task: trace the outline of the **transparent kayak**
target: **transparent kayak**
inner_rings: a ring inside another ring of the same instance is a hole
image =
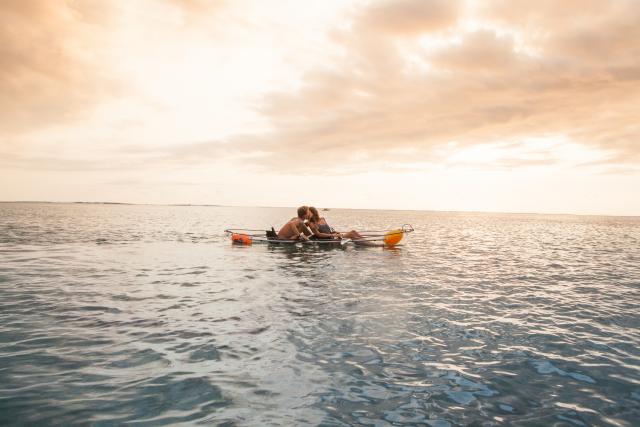
[[[312,245],[332,245],[343,246],[347,244],[377,246],[394,246],[400,243],[406,235],[414,231],[414,228],[409,224],[404,224],[401,228],[389,230],[379,230],[359,231],[358,233],[364,237],[356,239],[342,238],[344,239],[322,239],[294,240],[280,239],[267,237],[267,230],[243,229],[228,229],[224,232],[230,237],[232,242],[236,244],[243,244],[247,245],[255,243],[281,244],[285,245],[289,244]]]

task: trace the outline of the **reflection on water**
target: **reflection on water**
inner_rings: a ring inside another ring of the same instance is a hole
[[[630,218],[330,210],[327,215],[336,227],[387,228],[411,222],[417,230],[404,246],[393,249],[353,247],[329,248],[266,245],[232,246],[222,234],[224,227],[275,227],[292,215],[288,210],[193,207],[0,204],[0,425],[47,423],[114,425],[133,421],[156,425],[186,423],[245,425],[622,425],[636,425],[640,415],[640,219]]]

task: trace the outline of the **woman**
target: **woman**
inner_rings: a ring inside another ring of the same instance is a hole
[[[354,239],[359,239],[364,237],[354,230],[346,233],[338,233],[330,227],[324,218],[319,216],[318,210],[314,207],[310,207],[309,210],[311,214],[311,218],[309,220],[309,226],[316,237],[320,239],[339,239],[343,238]]]

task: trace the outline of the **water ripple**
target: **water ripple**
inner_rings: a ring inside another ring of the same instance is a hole
[[[146,425],[187,424],[250,425],[617,425],[634,426],[640,417],[640,220],[627,218],[331,210],[331,221],[339,226],[383,228],[411,221],[418,231],[405,246],[390,250],[375,248],[320,249],[264,246],[234,247],[224,240],[220,229],[253,224],[258,216],[267,227],[290,215],[287,210],[140,206],[38,205],[0,204],[0,425],[43,423],[113,425],[132,423]]]

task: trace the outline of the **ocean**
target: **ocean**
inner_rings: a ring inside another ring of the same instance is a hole
[[[222,231],[226,228],[276,228],[296,214],[294,208],[264,208],[27,203],[0,203],[0,425],[209,425],[438,426],[473,425],[640,426],[640,218],[556,215],[354,210],[332,209],[321,213],[338,229],[388,229],[411,223],[416,230],[397,248],[353,247],[320,248],[261,244],[234,246]]]

